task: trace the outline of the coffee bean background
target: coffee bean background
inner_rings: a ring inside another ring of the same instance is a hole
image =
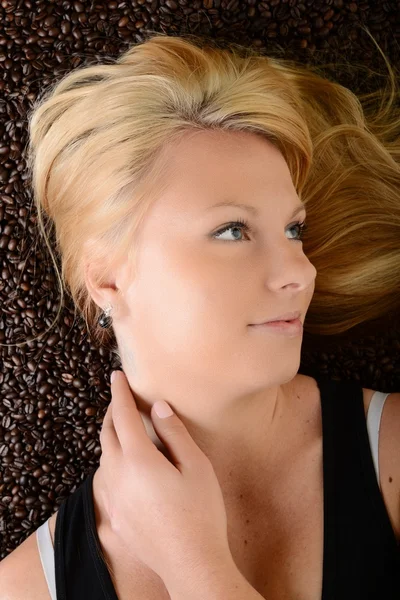
[[[47,249],[38,237],[37,223],[26,172],[23,153],[27,139],[26,113],[42,88],[67,72],[85,64],[117,56],[131,45],[145,40],[147,30],[177,35],[189,33],[253,47],[272,56],[294,58],[304,63],[343,62],[331,73],[338,81],[356,91],[368,92],[384,83],[384,79],[367,77],[361,68],[358,74],[348,73],[344,60],[366,66],[386,75],[384,61],[361,25],[367,26],[392,64],[399,64],[400,10],[398,1],[298,0],[195,0],[70,1],[66,0],[0,0],[0,344],[16,344],[44,333],[42,337],[23,346],[0,347],[0,559],[4,558],[52,514],[98,464],[101,453],[99,435],[104,415],[110,399],[109,376],[112,369],[121,366],[107,349],[96,348],[83,327],[74,321],[74,308],[66,296],[61,316],[48,333],[59,306],[58,282]],[[310,336],[305,331],[300,372],[309,375],[326,374],[333,378],[357,380],[364,387],[385,391],[400,391],[400,339],[399,315],[390,314],[385,319],[365,324],[337,337]]]

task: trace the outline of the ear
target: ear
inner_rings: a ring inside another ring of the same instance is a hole
[[[85,284],[92,299],[99,307],[103,308],[109,303],[115,306],[119,304],[118,291],[116,288],[115,282],[112,277],[105,281],[98,283],[101,281],[100,276],[104,277],[105,264],[100,265],[90,256],[90,250],[94,244],[92,240],[87,240],[84,245],[82,261],[84,274]]]

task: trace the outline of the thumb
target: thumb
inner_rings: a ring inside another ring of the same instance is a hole
[[[169,452],[175,466],[180,467],[192,465],[197,465],[205,460],[205,456],[196,444],[182,421],[171,408],[169,404],[163,400],[159,400],[152,405],[151,412],[151,416],[154,428],[157,434]]]

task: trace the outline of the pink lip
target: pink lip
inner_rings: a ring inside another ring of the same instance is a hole
[[[297,312],[288,312],[284,314],[278,316],[274,318],[268,319],[265,322],[286,321],[290,321],[295,320],[301,317],[301,312],[299,311],[295,311]],[[264,322],[261,323],[255,323],[258,324],[263,324]]]
[[[303,330],[303,325],[300,319],[296,319],[289,321],[278,321],[268,322],[257,325],[252,325],[252,327],[258,330],[263,330],[272,333],[282,334],[291,337],[297,336],[301,334]]]

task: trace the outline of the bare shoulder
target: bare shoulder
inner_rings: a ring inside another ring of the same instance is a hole
[[[0,561],[0,600],[51,600],[50,594],[43,570],[37,545],[36,530],[21,544],[5,558]],[[54,539],[55,524],[57,512],[51,516],[50,523],[50,530],[53,541]]]
[[[379,470],[381,490],[384,500],[396,537],[400,542],[400,392],[391,393],[386,399],[382,413],[379,434]],[[370,403],[375,390],[363,389],[365,414],[367,414]]]

